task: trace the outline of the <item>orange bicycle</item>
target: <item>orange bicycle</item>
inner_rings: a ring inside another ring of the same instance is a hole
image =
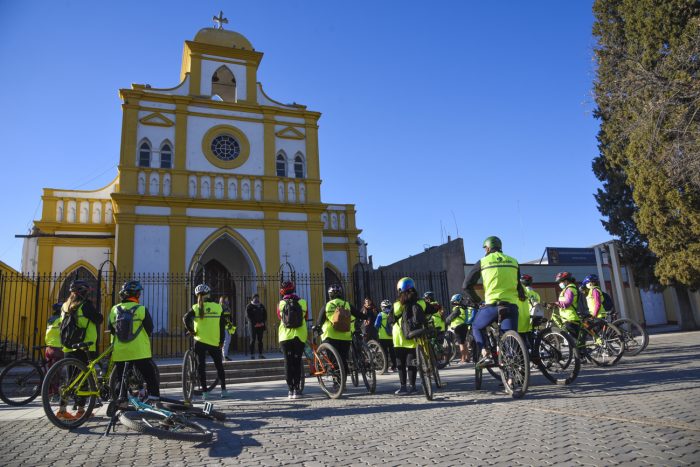
[[[304,351],[305,360],[302,365],[302,377],[300,383],[300,387],[303,392],[305,377],[305,368],[309,369],[308,375],[316,377],[324,393],[331,399],[337,399],[342,395],[345,389],[346,372],[339,352],[331,345],[327,343],[316,344],[316,338],[319,334],[314,331],[311,340],[307,342]]]

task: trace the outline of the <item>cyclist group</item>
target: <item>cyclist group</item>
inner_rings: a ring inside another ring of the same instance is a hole
[[[440,306],[432,292],[428,291],[420,298],[414,281],[407,276],[397,283],[396,301],[383,300],[378,311],[368,298],[359,311],[345,299],[342,287],[336,283],[328,289],[328,300],[312,328],[327,343],[337,349],[346,368],[353,333],[363,327],[365,332],[375,334],[389,359],[390,371],[398,371],[400,385],[395,395],[408,395],[416,392],[416,341],[412,337],[412,330],[430,323],[440,335],[451,330],[459,347],[460,363],[466,363],[472,351],[480,352],[480,358],[476,365],[481,367],[495,363],[485,328],[497,321],[502,331],[517,331],[526,337],[531,330],[530,308],[541,301],[539,294],[532,289],[532,276],[520,273],[518,261],[502,252],[502,243],[498,237],[490,236],[483,243],[485,254],[467,274],[463,284],[463,293],[451,296],[449,313]],[[128,361],[142,374],[151,397],[159,397],[159,381],[152,361],[151,344],[153,321],[146,307],[140,303],[143,288],[139,281],[127,281],[119,292],[121,302],[111,309],[107,323],[113,346],[112,360],[116,363],[115,371],[121,372]],[[50,366],[67,353],[87,364],[88,352],[96,349],[97,331],[104,319],[88,298],[89,286],[85,281],[76,280],[70,286],[70,295],[64,304],[55,306],[46,331],[46,357]],[[227,341],[235,331],[227,300],[223,297],[218,303],[210,300],[212,290],[205,283],[195,287],[196,301],[182,319],[186,328],[195,341],[194,350],[199,360],[198,375],[202,389],[206,387],[206,354],[213,359],[221,386],[221,398],[228,397],[223,361],[227,356]],[[295,399],[302,395],[302,359],[308,337],[306,300],[298,296],[293,280],[281,283],[279,303],[276,308],[279,342],[284,358],[288,398]],[[555,279],[561,290],[558,301],[549,305],[559,307],[564,328],[576,336],[581,322],[579,304],[583,293],[590,315],[603,319],[610,308],[596,275],[587,276],[579,288],[570,272],[559,272]],[[68,420],[80,417],[82,408],[79,403],[74,415],[64,407],[58,408],[57,417]],[[262,307],[262,326],[256,324],[259,355],[262,356],[262,331],[266,315]],[[261,313],[257,294],[251,302],[255,313]],[[483,283],[483,299],[474,289],[480,279]],[[471,350],[468,340],[470,328],[477,348]],[[202,400],[211,396],[205,391]],[[74,345],[83,342],[83,347]]]

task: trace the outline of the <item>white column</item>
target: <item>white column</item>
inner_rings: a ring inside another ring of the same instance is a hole
[[[614,279],[613,285],[614,285],[618,298],[620,313],[621,318],[628,318],[626,296],[624,292],[624,287],[620,264],[619,260],[618,251],[614,242],[609,244],[610,259],[612,271]]]
[[[597,270],[600,281],[600,284],[602,291],[607,293],[605,280],[603,272],[602,261],[601,255],[600,248],[604,248],[600,246],[593,249],[595,253]]]

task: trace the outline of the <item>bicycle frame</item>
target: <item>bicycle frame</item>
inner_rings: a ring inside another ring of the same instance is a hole
[[[62,392],[71,392],[76,386],[80,388],[92,374],[97,381],[97,373],[95,368],[100,362],[104,358],[111,354],[113,347],[111,344],[100,356],[88,362],[87,366],[87,370],[83,372],[66,387],[62,388]],[[78,389],[74,392],[76,396],[100,396],[100,389],[98,386],[94,391],[90,391]],[[109,362],[107,375],[111,371],[113,364],[111,358]]]

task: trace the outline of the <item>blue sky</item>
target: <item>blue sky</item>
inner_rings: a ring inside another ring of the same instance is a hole
[[[361,1],[124,1],[116,2],[0,0],[0,156],[4,169],[0,174],[3,221],[0,225],[0,260],[19,268],[22,242],[13,235],[26,232],[40,213],[41,188],[95,189],[110,183],[117,171],[122,114],[117,90],[138,82],[164,88],[178,84],[183,41],[193,38],[222,9],[229,20],[227,27],[245,35],[264,56],[258,76],[269,96],[284,102],[298,102],[322,113],[319,132],[323,201],[356,204],[357,222],[376,265],[388,264],[446,239],[447,235],[464,237],[467,261],[479,259],[483,237],[498,234],[504,241],[504,251],[523,261],[539,258],[546,246],[588,246],[608,239],[592,196],[599,184],[590,169],[597,152],[591,86],[594,76],[591,2]]]

